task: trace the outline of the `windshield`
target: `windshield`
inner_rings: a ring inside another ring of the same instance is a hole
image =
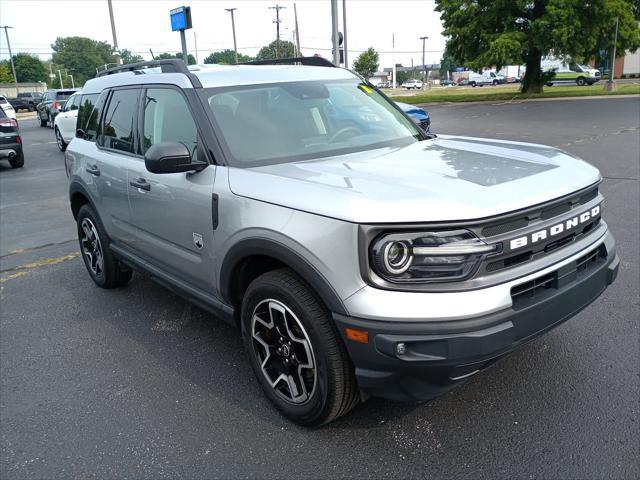
[[[205,89],[204,94],[224,141],[227,152],[237,166],[248,167],[324,157],[389,146],[399,146],[415,142],[425,138],[416,126],[375,90],[357,80],[340,80],[336,81],[311,81]]]

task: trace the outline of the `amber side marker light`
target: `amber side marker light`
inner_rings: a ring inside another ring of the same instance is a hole
[[[369,340],[369,335],[367,331],[346,327],[345,331],[347,339],[360,343],[366,344]]]

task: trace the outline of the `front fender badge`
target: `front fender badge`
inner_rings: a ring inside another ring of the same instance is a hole
[[[203,243],[203,238],[201,234],[193,232],[193,242],[195,246],[199,249],[202,249],[204,244]]]

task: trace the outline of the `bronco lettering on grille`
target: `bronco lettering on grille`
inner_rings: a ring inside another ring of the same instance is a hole
[[[528,245],[532,245],[558,235],[571,231],[580,225],[595,219],[601,213],[601,206],[597,205],[589,210],[563,221],[563,222],[545,228],[513,239],[509,241],[510,250],[514,250],[522,248]]]

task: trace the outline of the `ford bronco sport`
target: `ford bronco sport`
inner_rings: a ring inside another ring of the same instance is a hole
[[[265,394],[282,413],[299,424],[319,425],[341,416],[370,395],[400,400],[428,400],[454,387],[517,348],[567,320],[592,302],[615,280],[619,262],[612,237],[603,218],[603,197],[597,188],[602,178],[594,167],[562,151],[547,146],[497,140],[427,134],[373,86],[348,70],[323,65],[323,59],[306,58],[287,64],[187,67],[177,59],[115,67],[84,84],[76,134],[66,152],[70,199],[84,261],[92,280],[103,289],[125,286],[136,269],[234,325],[239,325],[248,359]]]

